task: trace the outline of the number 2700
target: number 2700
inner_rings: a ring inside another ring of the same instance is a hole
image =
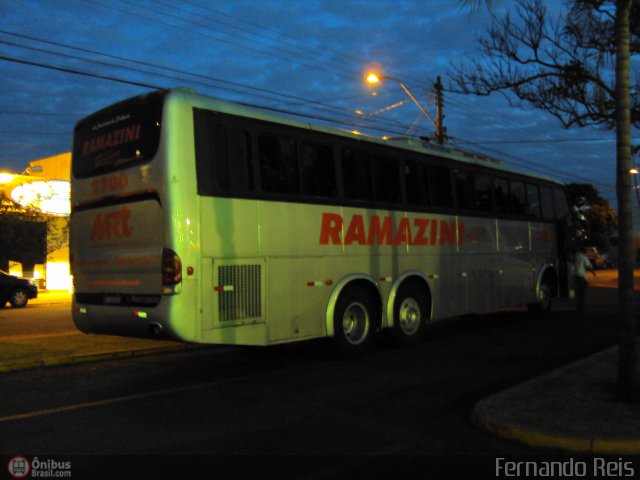
[[[92,180],[91,185],[93,195],[103,195],[107,193],[114,193],[125,189],[128,183],[128,177],[126,173],[116,174],[102,177]]]

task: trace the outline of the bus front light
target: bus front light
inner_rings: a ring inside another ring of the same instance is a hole
[[[162,256],[162,276],[163,294],[171,294],[178,293],[179,289],[178,288],[182,280],[182,263],[178,254],[171,250],[164,248]]]

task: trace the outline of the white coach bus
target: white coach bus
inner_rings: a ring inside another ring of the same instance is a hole
[[[177,89],[150,93],[110,106],[79,122],[75,128],[72,166],[71,260],[74,278],[73,317],[78,329],[87,332],[220,344],[267,345],[331,336],[342,351],[362,351],[370,346],[376,333],[387,328],[401,345],[418,341],[428,323],[458,315],[526,305],[541,312],[550,309],[552,297],[570,292],[568,250],[572,234],[570,211],[563,186],[549,179],[515,171],[486,156],[415,140],[385,140],[366,137],[275,116],[263,111]]]

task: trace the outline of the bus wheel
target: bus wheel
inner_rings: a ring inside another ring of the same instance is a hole
[[[337,349],[343,353],[361,353],[369,349],[372,345],[378,317],[376,303],[371,294],[364,288],[357,286],[353,286],[341,293],[336,304],[334,314],[334,341]]]
[[[400,287],[394,303],[394,313],[393,336],[395,343],[401,346],[415,344],[423,337],[425,329],[425,324],[429,317],[430,305],[430,300],[428,295],[423,288],[414,283],[409,283]]]
[[[540,286],[537,292],[537,300],[535,303],[528,305],[528,309],[530,313],[538,315],[546,313],[550,311],[553,297],[552,290],[551,286],[548,279],[544,278],[541,281]]]

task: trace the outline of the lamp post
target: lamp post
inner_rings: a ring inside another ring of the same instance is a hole
[[[373,86],[383,81],[390,80],[399,84],[404,91],[420,110],[432,123],[436,129],[435,139],[438,144],[444,144],[444,137],[442,123],[442,87],[440,82],[440,78],[438,75],[435,87],[436,93],[436,119],[434,119],[424,107],[420,104],[416,98],[401,80],[391,76],[379,74],[374,72],[369,72],[365,78],[366,82]]]

